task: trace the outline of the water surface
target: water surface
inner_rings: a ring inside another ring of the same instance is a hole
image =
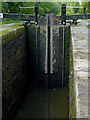
[[[61,88],[52,89],[42,88],[32,88],[32,90],[28,90],[28,92],[20,108],[17,113],[15,120],[20,119],[20,120],[24,119],[35,118],[68,118],[68,87],[65,87]]]

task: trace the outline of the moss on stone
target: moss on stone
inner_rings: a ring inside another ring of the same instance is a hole
[[[77,54],[81,53],[82,54],[86,54],[86,55],[90,54],[90,51],[89,53],[81,51],[76,51]]]
[[[76,118],[76,104],[75,99],[76,101],[75,96],[76,98],[75,93],[75,89],[74,76],[74,70],[73,57],[73,53],[72,42],[70,39],[70,48],[69,52],[70,50],[69,55],[69,119],[72,120],[74,118]]]
[[[0,30],[0,35],[4,34],[9,32],[9,30],[2,30],[1,32]]]
[[[5,60],[5,64],[7,67],[10,61],[7,57]]]
[[[69,49],[68,41],[66,41],[65,44],[64,48],[65,46],[65,53],[67,53]]]
[[[16,53],[16,57],[18,58],[19,57],[21,52],[20,48],[19,48]]]
[[[12,25],[8,27],[13,30],[13,29],[17,29],[22,27],[22,24],[14,24],[16,25]]]
[[[6,76],[4,80],[4,84],[8,82],[9,78],[9,76]]]
[[[16,37],[19,36],[19,35],[24,33],[25,31],[24,27],[22,27],[18,26],[20,27],[15,27],[16,29],[11,31],[7,33],[2,35],[2,44],[9,40],[11,40],[11,39]]]
[[[89,23],[86,27],[90,29],[90,25]]]
[[[8,26],[6,30],[4,30],[0,31],[0,35],[2,35],[2,44],[9,40],[10,40],[15,37],[16,37],[22,33],[25,32],[24,26],[21,25],[23,24],[18,23],[20,24],[16,24]],[[2,27],[3,27],[3,26],[2,25]]]

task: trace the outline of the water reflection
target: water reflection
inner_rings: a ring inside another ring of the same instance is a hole
[[[68,118],[68,87],[66,87],[62,88],[51,89],[43,88],[37,88],[39,89],[33,88],[31,92],[28,91],[28,92],[25,99],[22,104],[21,108],[19,109],[15,120],[18,119],[22,120],[20,119],[35,118]]]

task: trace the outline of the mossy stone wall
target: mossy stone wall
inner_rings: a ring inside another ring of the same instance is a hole
[[[77,97],[75,96],[75,82],[74,82],[74,63],[73,63],[73,47],[72,46],[71,32],[70,32],[70,41],[69,41],[69,119],[72,120],[76,118],[76,100],[75,97]],[[71,31],[71,30],[70,30]]]
[[[66,25],[65,27],[64,25],[64,85],[67,86],[69,82],[69,50],[70,36],[70,31],[71,33],[70,29],[70,25]]]
[[[69,96],[69,119],[71,120],[75,118],[76,118],[76,110],[75,95],[75,88],[74,77],[74,73],[73,58],[73,51],[72,44],[71,33],[71,29],[70,25],[66,25],[62,27],[62,31],[64,31],[62,37],[63,39],[64,37],[64,42],[61,42],[62,46],[61,49],[62,57],[63,55],[63,43],[64,45],[64,58],[63,56],[64,60],[63,62],[62,60],[63,65],[62,63],[62,69],[64,69],[64,76],[63,78],[65,87],[66,86],[68,86],[69,94],[68,98]],[[63,66],[64,64],[64,68]]]
[[[37,26],[37,29],[35,26],[31,26],[26,28],[22,27],[21,27],[14,31],[8,32],[10,33],[3,34],[2,39],[2,69],[3,67],[2,72],[3,78],[2,83],[3,89],[2,87],[3,105],[3,118],[5,118],[8,120],[8,116],[13,113],[17,105],[21,99],[23,95],[25,88],[27,82],[34,83],[32,84],[37,84],[37,76],[39,80],[39,74],[41,74],[41,77],[41,78],[46,80],[47,78],[46,74],[42,74],[40,73],[39,69],[40,70],[41,64],[44,66],[45,62],[43,57],[45,57],[45,50],[46,32],[40,32],[44,30],[41,27]],[[66,26],[61,25],[63,26],[58,27],[59,37],[60,43],[55,46],[59,45],[58,46],[60,51],[58,51],[60,56],[59,55],[59,60],[60,60],[58,64],[60,72],[60,80],[62,80],[62,68],[64,73],[63,75],[64,85],[67,86],[68,86],[69,83],[69,117],[70,119],[75,118],[76,113],[75,104],[75,95],[74,82],[73,55],[72,50],[74,49],[72,48],[71,33],[70,26],[66,25]],[[26,63],[28,64],[27,75],[28,75],[26,78]],[[36,51],[36,38],[37,40],[37,48],[38,46],[37,52]],[[37,53],[37,62],[38,64],[36,66],[36,53]],[[26,81],[26,79],[29,75],[29,81]],[[53,80],[54,78],[55,80],[57,76],[55,76],[55,78],[51,76]],[[64,50],[64,55],[63,52],[63,48]],[[56,39],[58,38],[54,38],[52,39]],[[64,30],[64,35],[63,33]],[[41,56],[41,61],[40,59]],[[38,67],[38,72],[37,70]],[[42,41],[43,39],[43,43]]]
[[[25,86],[26,82],[25,70],[26,68],[26,43],[25,32],[25,28],[21,26],[17,29],[2,35],[2,107],[3,119],[7,119],[8,120],[9,116],[11,116],[20,100],[23,97],[21,97],[24,91]]]

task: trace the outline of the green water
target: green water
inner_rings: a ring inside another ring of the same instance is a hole
[[[62,88],[51,89],[43,88],[37,88],[39,89],[33,88],[30,92],[28,89],[28,92],[20,108],[17,112],[15,120],[20,119],[20,120],[24,119],[35,118],[68,118],[68,87],[66,87]]]

